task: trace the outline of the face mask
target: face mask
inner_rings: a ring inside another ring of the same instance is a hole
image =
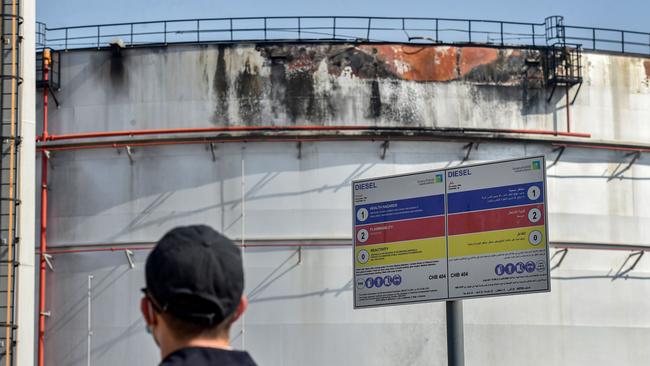
[[[147,334],[149,334],[154,341],[157,346],[159,346],[160,345],[157,339],[156,338],[153,334],[152,328],[148,325],[145,325],[145,330]]]
[[[159,343],[156,338],[153,334],[153,331],[150,325],[149,324],[145,324],[145,330],[153,339],[155,343],[155,344],[159,346]],[[151,302],[148,302],[148,306],[149,314],[153,314],[153,308]]]

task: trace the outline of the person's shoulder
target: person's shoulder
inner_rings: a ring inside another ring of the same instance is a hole
[[[198,366],[219,365],[230,366],[258,366],[250,355],[245,351],[219,349],[217,348],[189,347],[174,352],[166,357],[159,366],[183,366],[187,365]]]

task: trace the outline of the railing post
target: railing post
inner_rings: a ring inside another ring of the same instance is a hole
[[[200,21],[201,20],[197,19],[196,24],[197,40],[197,42],[200,42]]]
[[[333,17],[333,37],[331,38],[336,39],[336,17]]]
[[[596,50],[596,29],[594,28],[592,28],[592,49],[595,50]]]
[[[267,38],[267,19],[268,18],[264,17],[264,39],[266,42]]]
[[[625,51],[625,44],[624,31],[621,31],[621,52],[624,53]]]
[[[164,36],[164,44],[167,45],[167,21],[165,21],[163,22],[164,26],[164,32],[163,30]]]
[[[130,26],[130,44],[132,48],[133,46],[133,23],[131,23]]]
[[[230,30],[230,40],[233,41],[233,19],[231,18],[229,18]]]
[[[371,22],[372,18],[370,16],[368,19],[367,35],[366,40],[368,41],[370,40],[370,36]]]
[[[298,37],[300,41],[301,39],[301,19],[300,17],[296,18],[298,19]]]
[[[66,28],[65,31],[65,51],[69,50],[68,49],[68,28]]]
[[[532,42],[533,46],[536,46],[535,31],[535,25],[533,24],[531,24],[532,34]]]
[[[500,22],[500,43],[502,47],[504,44],[503,26],[503,22]]]
[[[97,47],[99,50],[100,46],[100,30],[101,26],[98,25],[97,28]]]
[[[437,17],[435,20],[435,35],[436,43],[439,43],[439,20]]]
[[[468,35],[469,43],[472,43],[472,21],[470,20],[468,20]]]

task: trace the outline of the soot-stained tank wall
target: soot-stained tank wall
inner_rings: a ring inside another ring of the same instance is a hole
[[[549,102],[550,89],[544,85],[543,58],[539,50],[421,45],[320,43],[316,44],[268,44],[190,45],[126,49],[118,53],[112,50],[80,50],[62,53],[61,88],[57,95],[62,107],[50,111],[50,132],[56,134],[89,131],[241,125],[355,125],[537,129],[566,129],[566,111],[564,90],[557,90]],[[570,112],[573,130],[592,134],[594,138],[642,141],[650,139],[650,131],[644,122],[650,120],[650,102],[649,61],[644,58],[587,53],[583,55],[584,83]],[[578,91],[575,86],[569,92],[571,97]]]

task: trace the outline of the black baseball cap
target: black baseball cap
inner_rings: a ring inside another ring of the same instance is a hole
[[[165,234],[158,242],[147,258],[145,269],[146,287],[143,291],[160,311],[167,312],[179,319],[200,325],[212,326],[220,323],[234,312],[239,304],[244,289],[244,280],[241,251],[231,240],[205,225],[195,225],[175,228]]]

